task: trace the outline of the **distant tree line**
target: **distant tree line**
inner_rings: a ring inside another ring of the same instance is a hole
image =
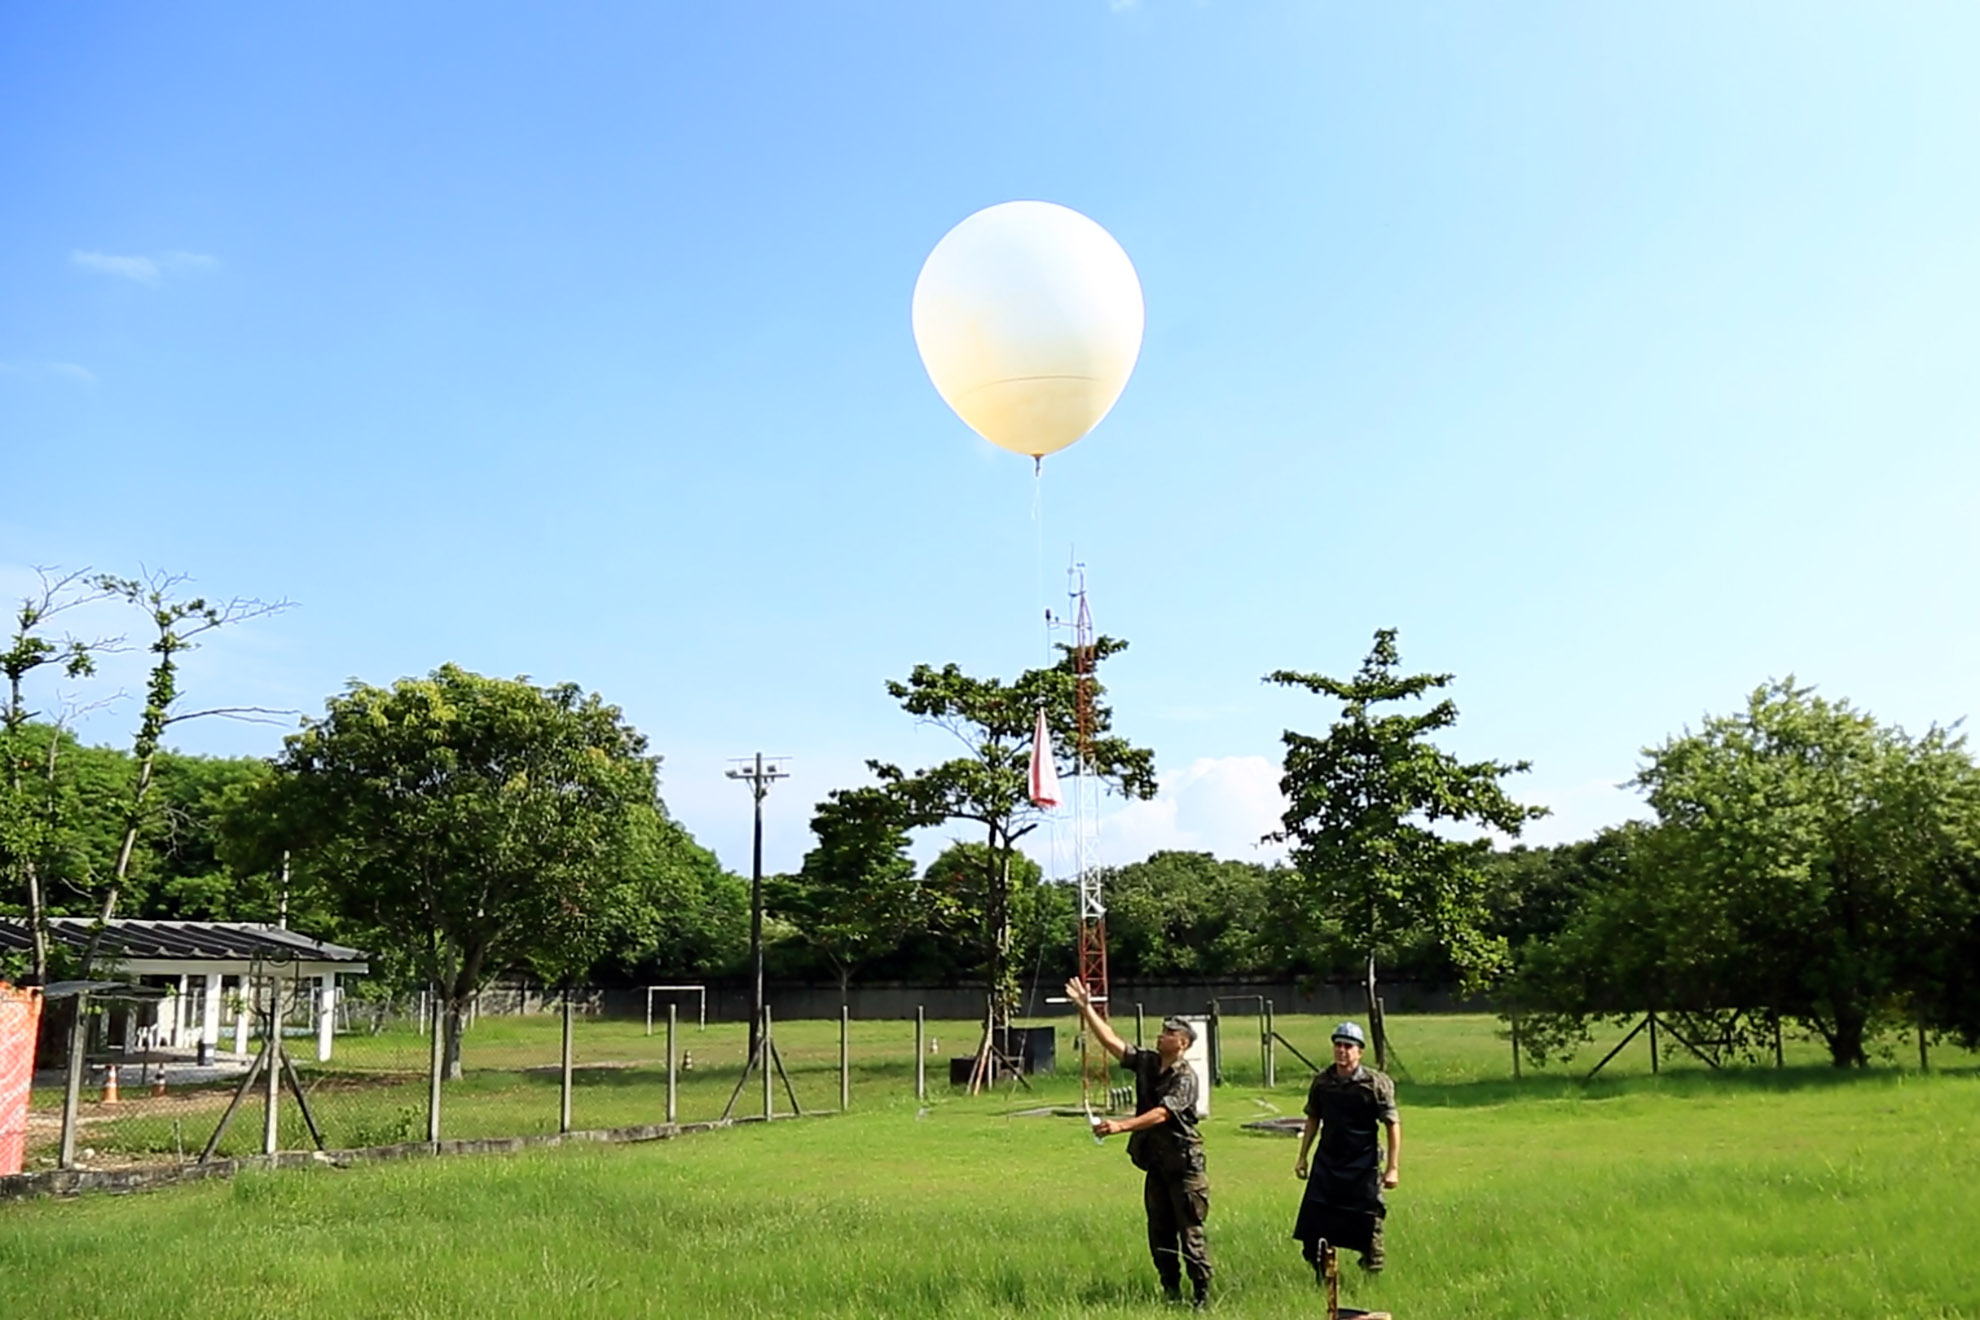
[[[1350,678],[1281,671],[1266,680],[1339,703],[1324,734],[1285,733],[1286,861],[1270,865],[1173,850],[1103,872],[1112,972],[1119,978],[1295,977],[1363,984],[1381,1049],[1377,972],[1491,993],[1536,1059],[1569,1050],[1601,1022],[1656,1010],[1708,1052],[1761,1050],[1783,1021],[1820,1036],[1838,1065],[1861,1065],[1898,1026],[1980,1044],[1980,774],[1960,737],[1936,727],[1916,738],[1786,680],[1759,687],[1741,709],[1647,749],[1636,783],[1656,817],[1557,848],[1507,846],[1540,810],[1515,802],[1502,783],[1526,763],[1459,762],[1432,741],[1458,718],[1443,675],[1402,673],[1394,633],[1386,629]],[[492,977],[522,975],[553,984],[717,980],[746,971],[751,889],[669,815],[660,793],[660,760],[616,708],[577,687],[484,677],[452,665],[383,687],[353,682],[265,759],[180,756],[162,745],[174,723],[204,714],[274,715],[245,708],[188,709],[178,689],[178,660],[205,633],[280,606],[190,597],[175,577],[44,576],[0,653],[0,911],[40,930],[50,915],[282,922],[374,954],[373,991],[438,985],[454,1056],[467,1003]],[[963,754],[918,770],[872,762],[873,784],[830,792],[813,810],[813,844],[795,873],[766,877],[766,965],[776,978],[980,983],[999,1014],[1071,969],[1078,917],[1070,879],[1045,877],[1018,845],[1045,820],[1026,778],[1040,728],[1060,776],[1088,773],[1130,800],[1155,792],[1153,753],[1114,735],[1098,667],[1127,644],[1102,637],[1008,683],[926,665],[887,687],[908,715],[954,734]],[[70,729],[78,705],[48,699],[58,682],[85,683],[122,638],[76,639],[57,626],[65,610],[106,598],[135,608],[152,661],[130,748],[86,747]],[[88,973],[88,960],[41,940],[0,974],[33,980]],[[927,867],[911,861],[917,837],[961,830]]]
[[[1736,715],[1716,716],[1650,750],[1637,779],[1656,820],[1609,829],[1587,843],[1501,855],[1493,889],[1494,919],[1515,954],[1499,996],[1522,1020],[1523,1039],[1537,1055],[1585,1041],[1591,1024],[1659,1011],[1679,1021],[1686,1038],[1713,1056],[1761,1053],[1781,1020],[1821,1038],[1837,1066],[1863,1066],[1879,1043],[1909,1029],[1980,1044],[1980,775],[1961,738],[1937,726],[1916,738],[1842,702],[1828,701],[1790,679],[1763,684]]]

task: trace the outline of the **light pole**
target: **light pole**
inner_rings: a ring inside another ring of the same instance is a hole
[[[737,758],[738,764],[726,772],[726,777],[749,782],[754,801],[754,818],[751,904],[752,1011],[749,1028],[749,1055],[754,1060],[758,1050],[764,1007],[764,960],[762,930],[763,912],[762,877],[763,805],[770,783],[790,776],[779,766],[786,758],[772,758],[767,764],[764,754],[758,752],[751,758]]]

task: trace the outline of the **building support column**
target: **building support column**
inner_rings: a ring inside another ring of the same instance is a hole
[[[217,973],[205,975],[201,1030],[199,1041],[201,1052],[209,1062],[212,1053],[217,1049],[219,1039],[223,976]]]
[[[178,979],[170,1037],[169,1047],[176,1050],[185,1048],[185,1037],[189,1024],[189,993],[191,981],[190,975],[181,975]]]
[[[317,1062],[327,1062],[332,1057],[337,996],[337,977],[335,972],[326,972],[319,976]]]

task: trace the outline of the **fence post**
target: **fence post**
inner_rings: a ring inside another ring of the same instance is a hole
[[[1929,1071],[1929,1061],[1925,1021],[1921,1013],[1917,1023],[1917,1037],[1921,1072]]]
[[[840,1048],[839,1055],[841,1112],[849,1110],[850,1104],[849,1039],[849,1006],[842,1004],[840,1019]]]
[[[1208,1004],[1208,1052],[1212,1086],[1224,1084],[1222,1065],[1220,1019],[1218,1001],[1213,997]]]
[[[58,1167],[65,1169],[72,1168],[75,1163],[79,1122],[79,1103],[85,1065],[87,1034],[86,1016],[89,1004],[87,991],[75,995],[75,1016],[70,1029],[69,1054],[65,1085]]]
[[[441,1137],[441,1081],[444,1069],[444,1006],[437,984],[427,999],[430,1046],[427,1142],[437,1148]]]
[[[1273,1003],[1268,999],[1263,1002],[1263,1023],[1261,1041],[1264,1057],[1264,1075],[1266,1089],[1276,1088],[1276,1051],[1274,1045],[1274,1026]]]
[[[573,1054],[573,1030],[574,1020],[572,988],[567,982],[563,992],[560,1067],[560,1096],[559,1133],[568,1133],[572,1126]]]
[[[1517,1081],[1521,1079],[1521,1071],[1519,1031],[1519,1016],[1515,1013],[1509,1016],[1511,1040],[1513,1080]]]
[[[666,1102],[665,1121],[670,1125],[677,1124],[677,1060],[676,1049],[677,1005],[670,1003],[668,1009],[666,1040],[667,1061],[666,1080]]]
[[[1653,1009],[1647,1015],[1648,1020],[1650,1059],[1653,1076],[1659,1073],[1658,1022]]]
[[[1137,1049],[1143,1048],[1144,1028],[1144,1011],[1142,1001],[1137,1001],[1135,1007],[1135,1042]]]
[[[773,1055],[772,1036],[772,1010],[766,1002],[763,1009],[759,1047],[763,1092],[763,1117],[767,1121],[773,1117],[773,1095],[772,1062]]]
[[[915,1094],[918,1102],[925,1102],[927,1093],[926,1078],[925,1006],[917,1005],[915,1020]]]

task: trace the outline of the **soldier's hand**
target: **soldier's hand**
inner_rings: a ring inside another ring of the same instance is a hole
[[[1294,1171],[1296,1179],[1303,1180],[1307,1179],[1309,1170],[1307,1157],[1303,1156],[1297,1159]]]
[[[1067,999],[1078,1008],[1085,1008],[1090,1004],[1091,996],[1083,982],[1076,977],[1068,980],[1065,986],[1065,991]]]
[[[1383,1181],[1383,1188],[1388,1189],[1395,1189],[1399,1183],[1399,1170],[1390,1169],[1384,1172]]]

